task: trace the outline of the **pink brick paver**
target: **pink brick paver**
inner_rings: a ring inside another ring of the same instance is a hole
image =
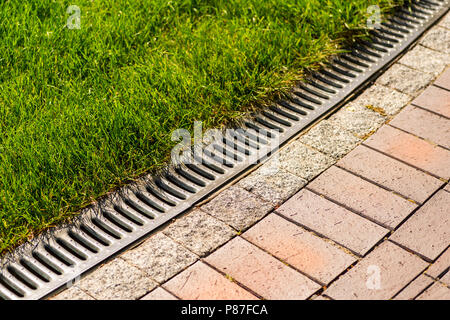
[[[434,283],[433,279],[427,276],[422,274],[412,282],[397,295],[395,297],[393,300],[411,300],[415,298],[429,286],[433,283]]]
[[[427,265],[425,261],[388,241],[385,241],[354,267],[335,282],[323,293],[334,299],[371,300],[384,299],[390,299],[422,272]]]
[[[312,295],[319,290],[321,286],[268,254],[240,237],[236,237],[221,248],[206,258],[205,261],[223,272],[261,296],[266,299],[270,299],[277,300],[281,299],[292,300],[305,299]]]
[[[409,105],[404,109],[389,123],[390,125],[408,132],[437,144],[446,148],[450,148],[450,119],[445,118],[428,111]]]
[[[346,169],[354,173],[411,199],[421,203],[425,201],[430,195],[443,185],[444,182],[434,177],[394,159],[362,145],[355,149],[337,163],[338,166]]]
[[[384,237],[388,232],[388,230],[346,209],[308,190],[304,189],[295,195],[288,201],[275,211],[295,222],[324,236],[346,247],[360,255],[364,255]]]
[[[262,248],[279,259],[287,263],[321,283],[325,285],[329,283],[352,264],[356,261],[355,257],[332,245],[298,226],[275,214],[271,214],[242,235],[244,238]]]
[[[444,73],[438,77],[434,84],[437,86],[450,90],[450,68],[447,68],[445,72],[444,70]]]
[[[413,211],[417,206],[403,198],[366,181],[356,176],[337,167],[333,166],[323,173],[306,187],[309,189],[326,196],[358,212],[364,216],[372,219],[382,225],[393,229]]]
[[[416,299],[419,300],[450,300],[450,289],[446,286],[442,284],[438,283],[435,283]]]
[[[205,264],[199,261],[163,285],[163,287],[172,292],[177,296],[185,300],[219,300],[223,299],[232,300],[251,300],[258,299],[253,295],[245,290]]]
[[[448,249],[427,269],[426,273],[432,277],[436,278],[443,274],[445,271],[449,269],[450,265],[450,249]]]
[[[364,144],[416,167],[431,173],[439,177],[447,179],[450,177],[450,151],[434,145],[417,137],[390,126],[384,126],[376,133],[364,142]]]
[[[158,287],[148,294],[142,298],[140,299],[143,300],[178,300],[177,298],[162,288],[160,287]]]
[[[436,113],[444,116],[450,119],[450,91],[433,86],[430,86],[417,98],[411,104],[416,105]]]
[[[433,261],[446,249],[450,242],[450,193],[441,190],[426,203],[391,236],[391,240],[418,253],[432,261]]]

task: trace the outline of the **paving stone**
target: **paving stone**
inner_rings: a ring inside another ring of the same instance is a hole
[[[318,296],[312,300],[318,301],[323,300],[330,301],[330,299],[322,295]]]
[[[445,190],[449,192],[450,192],[450,183],[446,185],[444,189]]]
[[[389,241],[385,241],[365,258],[360,261],[357,265],[342,276],[327,289],[324,294],[334,299],[369,300],[383,300],[391,298],[423,271],[427,264],[418,257],[402,249]]]
[[[279,159],[280,169],[287,171],[304,179],[309,181],[332,165],[335,161],[334,159],[308,147],[296,140],[289,144],[287,147],[280,150]]]
[[[239,237],[232,239],[232,240],[206,258],[206,261],[259,295],[266,299],[279,300],[296,300],[305,299],[313,295],[316,291],[320,289],[320,285],[314,282],[248,242]]]
[[[417,298],[417,300],[450,300],[450,289],[446,286],[442,284],[438,283],[435,283]]]
[[[440,26],[445,27],[449,29],[450,29],[450,15],[448,12],[446,15],[439,23]]]
[[[450,152],[438,146],[430,144],[430,143],[412,135],[390,126],[383,126],[372,136],[364,142],[364,144],[391,156],[430,173],[434,175],[448,180],[450,176]]]
[[[205,264],[199,261],[166,283],[163,286],[184,300],[256,300],[257,298],[249,292],[236,284]]]
[[[324,285],[329,283],[356,261],[355,257],[349,254],[298,226],[286,220],[275,214],[271,214],[242,235],[246,239],[283,261],[294,267]]]
[[[164,282],[190,265],[195,262],[198,258],[197,256],[161,233],[157,233],[139,246],[131,250],[125,252],[121,257],[147,273],[153,279],[160,283]]]
[[[432,50],[425,47],[421,45],[417,45],[417,46],[404,55],[399,61],[399,63],[420,71],[433,74],[435,77],[442,72],[446,66],[446,65],[450,63],[450,55]]]
[[[265,201],[260,199],[251,193],[237,186],[233,186],[223,191],[216,197],[201,207],[202,210],[222,221],[230,225],[237,230],[243,230],[249,227],[264,217],[269,212],[273,209],[273,205]]]
[[[434,282],[431,278],[427,276],[422,274],[402,290],[393,300],[412,300],[419,295],[422,291],[429,286]]]
[[[393,229],[409,215],[417,206],[393,193],[383,189],[360,178],[337,167],[333,166],[308,185],[308,188],[318,193],[326,196],[336,201],[341,204],[358,212],[362,215],[371,219],[386,227]]]
[[[444,116],[450,119],[450,91],[445,90],[434,86],[430,86],[417,98],[411,103],[436,113]]]
[[[178,300],[177,298],[167,291],[160,287],[158,287],[148,294],[142,298],[140,299],[143,300]]]
[[[304,189],[276,210],[280,214],[319,234],[324,236],[348,248],[359,255],[363,256],[388,233],[388,230],[324,198],[319,196],[308,190]]]
[[[337,165],[396,192],[404,196],[421,203],[425,201],[432,193],[442,186],[443,182],[436,178],[392,158],[366,147],[362,145],[359,146],[338,162]]]
[[[97,299],[106,300],[130,300],[137,299],[153,289],[157,284],[148,277],[148,275],[120,258],[116,258],[93,272],[80,281],[77,286],[81,289]]]
[[[365,106],[358,105],[353,103],[351,103],[345,107],[331,117],[330,120],[357,135],[359,138],[364,139],[368,135],[372,133],[378,129],[385,121],[384,117],[378,113],[371,110]]]
[[[393,119],[389,124],[393,126],[440,145],[450,149],[450,120],[419,108],[409,105]]]
[[[445,89],[450,90],[450,67],[448,67],[436,80],[434,83],[434,85],[441,87]],[[447,108],[448,111],[450,108]],[[448,102],[448,99],[447,100]],[[449,112],[450,114],[450,111]]]
[[[315,126],[299,139],[301,142],[313,147],[318,150],[336,159],[338,159],[355,147],[361,140],[352,134],[351,132],[344,129],[334,122],[329,120],[324,120]]]
[[[232,228],[220,221],[197,209],[187,215],[177,220],[164,230],[163,233],[190,250],[200,256],[204,256],[218,247],[233,237],[236,233]]]
[[[73,286],[51,298],[51,300],[95,300],[95,299],[81,290],[77,287]]]
[[[385,72],[382,76],[378,78],[377,83],[383,85],[396,89],[404,93],[414,96],[422,90],[427,87],[429,83],[433,80],[433,74],[419,71],[410,68],[400,64],[395,64]]]
[[[426,270],[426,274],[430,275],[432,277],[437,278],[443,274],[444,272],[450,268],[450,249],[447,249],[430,267]]]
[[[283,170],[279,169],[274,166],[275,162],[273,161],[265,164],[250,174],[250,175],[239,181],[238,186],[250,192],[275,205],[278,205],[290,197],[307,183],[307,181],[297,176]]]
[[[434,261],[446,248],[450,242],[450,217],[448,209],[450,208],[450,194],[441,190],[428,201],[391,236],[391,240],[418,253],[432,261]]]
[[[450,287],[450,271],[447,271],[440,279],[439,277],[439,282],[441,282],[445,284],[449,287]]]
[[[420,42],[420,44],[426,47],[449,54],[450,52],[450,30],[442,27],[437,26],[429,31],[423,38]]]
[[[361,107],[371,107],[374,111],[391,116],[397,113],[401,109],[408,104],[411,99],[412,98],[408,95],[400,92],[391,88],[375,83],[368,88],[359,96],[351,103]]]

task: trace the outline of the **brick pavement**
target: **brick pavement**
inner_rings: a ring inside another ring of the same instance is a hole
[[[449,14],[445,19],[429,31],[416,46],[395,64],[364,92],[336,113],[281,149],[279,153],[281,164],[275,173],[270,174],[274,162],[270,160],[229,188],[174,222],[139,245],[89,274],[73,286],[59,294],[54,299],[365,299],[450,299],[450,185],[450,97]]]

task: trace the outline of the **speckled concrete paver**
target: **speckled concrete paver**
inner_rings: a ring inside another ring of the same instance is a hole
[[[450,14],[424,35],[417,45],[360,94],[336,112],[281,148],[277,155],[242,178],[176,219],[137,246],[95,270],[53,299],[142,299],[146,300],[203,299],[309,299],[321,300],[340,299],[450,299],[450,256],[449,252],[450,162],[449,128],[450,124],[450,82],[449,51]]]

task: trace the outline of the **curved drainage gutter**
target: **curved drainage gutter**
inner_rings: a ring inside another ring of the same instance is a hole
[[[373,31],[373,41],[369,43],[357,43],[350,53],[340,55],[329,67],[317,72],[293,90],[291,96],[285,100],[274,102],[272,106],[248,120],[236,136],[225,135],[221,141],[207,147],[199,162],[168,170],[164,175],[157,177],[148,177],[132,187],[123,188],[106,204],[94,206],[82,214],[82,220],[70,226],[60,228],[45,239],[35,239],[7,258],[8,262],[3,265],[0,277],[0,299],[39,299],[48,296],[114,255],[138,242],[161,225],[187,210],[238,175],[266,158],[281,145],[324,116],[341,105],[351,96],[392,63],[432,25],[449,10],[449,0],[421,0],[399,9],[395,15],[379,29]]]

